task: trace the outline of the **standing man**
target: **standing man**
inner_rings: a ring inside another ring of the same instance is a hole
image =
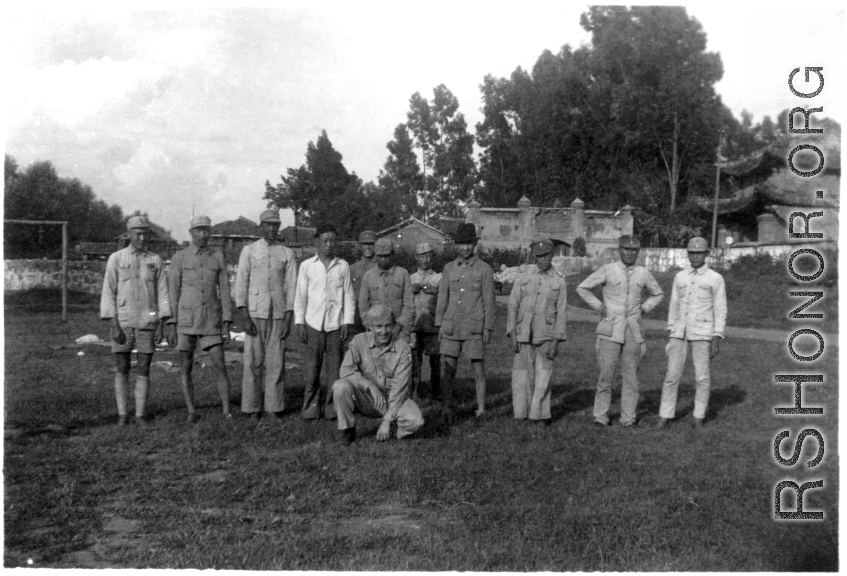
[[[242,410],[255,422],[259,421],[263,409],[278,420],[282,418],[284,406],[285,360],[285,339],[289,336],[294,307],[295,286],[297,279],[297,264],[293,251],[281,243],[277,238],[280,222],[278,210],[269,209],[262,212],[260,216],[261,239],[244,247],[240,253],[235,290],[235,301],[240,317],[240,323],[245,329],[244,365],[242,389]]]
[[[348,445],[356,440],[354,413],[382,419],[376,437],[380,442],[388,439],[392,422],[397,422],[397,438],[401,439],[416,432],[424,423],[423,415],[415,402],[408,397],[412,361],[410,348],[407,343],[395,337],[393,312],[383,304],[377,304],[362,315],[369,332],[355,336],[351,342],[340,370],[340,378],[333,385],[334,402],[338,415],[338,428],[341,433],[341,440]]]
[[[444,369],[442,413],[447,424],[451,424],[454,419],[452,411],[452,393],[459,357],[464,349],[471,362],[475,377],[477,406],[476,415],[477,419],[485,416],[486,383],[484,363],[485,346],[490,342],[494,322],[495,302],[493,272],[490,266],[475,256],[474,251],[478,240],[474,224],[464,223],[459,226],[454,240],[459,257],[445,266],[438,292],[435,325],[440,328],[440,351],[444,358]]]
[[[377,261],[375,256],[374,245],[376,241],[376,233],[370,230],[365,230],[358,235],[358,243],[360,251],[360,259],[350,266],[350,273],[354,296],[354,300],[357,304],[362,282],[363,278],[366,272],[377,265]],[[348,337],[351,338],[360,333],[365,331],[360,312],[357,305],[356,307],[353,326]]]
[[[146,217],[133,215],[127,222],[130,243],[127,247],[112,254],[108,260],[101,294],[100,315],[102,320],[109,321],[113,352],[116,359],[115,393],[119,418],[118,427],[127,425],[128,383],[131,360],[131,350],[138,348],[137,375],[135,385],[135,423],[146,426],[146,408],[149,386],[149,370],[156,343],[162,339],[162,324],[171,314],[167,283],[161,258],[157,254],[147,251],[150,225]]]
[[[306,419],[319,419],[323,415],[327,418],[335,418],[335,408],[332,402],[331,384],[338,380],[342,341],[346,340],[350,327],[353,323],[355,302],[348,264],[335,256],[337,230],[331,225],[322,225],[315,231],[317,255],[303,261],[300,267],[297,283],[294,308],[295,312],[295,325],[299,340],[305,345],[304,356],[304,370],[305,392],[302,417]],[[326,386],[321,386],[321,369],[326,358]],[[325,402],[320,402],[322,389],[325,390]]]
[[[514,415],[515,419],[529,419],[547,425],[551,422],[550,400],[551,396],[550,381],[559,343],[566,340],[566,322],[567,290],[565,278],[552,267],[553,244],[547,240],[532,243],[531,248],[536,260],[537,267],[524,273],[516,280],[509,299],[507,330],[515,355],[512,374],[512,392]]]
[[[666,349],[668,360],[668,368],[662,391],[659,426],[664,427],[674,418],[679,384],[685,364],[689,345],[692,351],[696,382],[693,421],[694,427],[702,427],[705,418],[710,392],[710,360],[717,356],[726,322],[727,308],[725,284],[722,276],[708,267],[705,262],[709,252],[706,240],[700,236],[689,240],[687,248],[690,267],[678,272],[674,279],[668,315],[668,329],[670,336]]]
[[[589,306],[600,313],[601,321],[598,325],[596,348],[600,373],[598,378],[594,409],[595,426],[607,426],[610,422],[608,415],[611,399],[612,382],[619,360],[622,366],[621,425],[627,427],[636,424],[636,412],[639,395],[639,383],[637,377],[637,368],[646,350],[642,329],[642,317],[658,305],[663,297],[663,291],[649,271],[636,263],[640,249],[640,239],[626,234],[619,239],[619,249],[620,261],[604,265],[583,281],[577,288],[577,292]],[[602,286],[602,302],[590,291],[597,286]],[[649,298],[642,303],[642,290],[648,291]]]
[[[405,268],[394,266],[393,260],[394,254],[393,242],[385,237],[377,241],[374,249],[376,254],[377,266],[370,269],[364,274],[358,299],[359,312],[363,318],[371,307],[377,304],[382,304],[392,311],[396,320],[393,328],[395,332],[394,338],[409,342],[414,319],[414,301],[409,273]]]
[[[170,300],[174,304],[173,313],[167,324],[167,343],[180,351],[180,371],[182,390],[188,413],[188,423],[196,422],[192,374],[195,346],[209,353],[216,374],[217,386],[224,418],[231,419],[229,400],[230,383],[224,360],[223,345],[228,341],[232,322],[232,306],[228,273],[224,257],[220,251],[212,252],[208,246],[211,222],[207,216],[197,216],[191,219],[189,232],[192,239],[192,245],[176,253],[172,258],[168,273],[168,281]]]
[[[424,353],[428,355],[430,370],[430,389],[432,398],[441,400],[441,374],[438,329],[435,325],[436,306],[439,286],[442,275],[433,271],[432,266],[434,251],[431,243],[421,243],[416,246],[415,253],[418,269],[410,278],[414,297],[415,317],[411,341],[413,360],[411,399],[417,401],[419,397],[419,389],[423,357]]]

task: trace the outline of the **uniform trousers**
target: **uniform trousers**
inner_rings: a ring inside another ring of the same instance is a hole
[[[388,395],[382,391],[383,396],[386,400],[386,407],[381,411],[376,408],[370,391],[363,389],[347,379],[339,379],[334,383],[332,391],[336,411],[338,419],[338,429],[343,430],[354,427],[355,423],[354,413],[359,413],[365,416],[375,418],[382,418],[387,410]],[[421,410],[413,400],[407,398],[400,407],[396,415],[397,431],[396,435],[398,439],[411,435],[423,426],[424,420]]]
[[[630,327],[626,326],[624,344],[598,338],[596,344],[597,358],[599,366],[599,374],[594,406],[594,415],[595,421],[605,425],[609,423],[608,414],[611,402],[613,380],[619,361],[621,365],[622,382],[620,423],[626,427],[635,423],[637,405],[639,398],[639,382],[637,376],[637,369],[647,347],[641,343],[636,343]]]
[[[321,419],[322,407],[324,417],[331,419],[336,417],[335,410],[332,401],[333,396],[331,386],[339,377],[341,358],[341,348],[340,329],[328,332],[316,330],[304,323],[307,334],[307,343],[304,348],[303,355],[303,361],[304,365],[303,374],[305,389],[302,417],[306,419]],[[325,362],[325,376],[326,386],[321,387],[321,369]],[[321,394],[323,390],[324,402],[321,402]]]
[[[434,399],[440,399],[441,395],[441,357],[439,351],[440,344],[438,340],[438,334],[419,331],[416,334],[416,343],[412,350],[413,361],[412,378],[412,389],[416,394],[420,394],[419,389],[423,359],[423,355],[427,353],[430,369],[430,383],[431,397]]]
[[[555,341],[546,341],[538,344],[528,343],[520,343],[520,352],[515,354],[512,373],[512,395],[514,415],[515,419],[524,419],[528,417],[532,420],[545,420],[551,418],[550,406],[551,394],[551,388],[550,384],[553,368],[553,361],[548,358],[546,354],[549,346],[553,345]]]
[[[688,351],[689,343],[691,347],[695,373],[696,385],[693,416],[702,420],[705,416],[710,394],[710,355],[711,342],[706,340],[697,340],[689,341],[685,339],[671,337],[666,347],[666,351],[668,358],[668,370],[663,385],[660,409],[660,418],[674,419],[679,385],[683,373]]]
[[[273,319],[251,318],[257,330],[257,336],[245,335],[243,381],[241,411],[247,413],[255,413],[264,410],[268,412],[282,412],[284,408],[285,352],[285,341],[279,338],[284,324],[282,319]]]

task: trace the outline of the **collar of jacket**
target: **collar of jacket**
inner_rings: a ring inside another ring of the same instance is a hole
[[[263,237],[259,239],[264,243],[269,246],[273,246],[279,244],[279,240],[278,239],[273,242],[274,243],[270,243]]]
[[[395,271],[396,267],[396,266],[392,265],[389,269],[385,270],[381,268],[380,269],[379,274],[382,275],[393,275]]]
[[[148,250],[144,249],[137,248],[131,245],[128,246],[130,250],[131,255],[132,254],[139,253],[143,255],[148,253]]]
[[[329,265],[327,269],[331,268],[339,262],[339,258],[335,255],[330,261]],[[309,259],[304,261],[304,263],[311,261],[313,261],[321,264],[320,259],[318,254],[315,254],[314,256]]]
[[[616,262],[624,272],[633,271],[638,267],[637,263],[630,266],[625,265],[625,264],[620,260]]]
[[[204,248],[201,248],[196,245],[192,243],[189,248],[193,253],[195,255],[199,254],[202,251],[210,252],[210,249],[208,245]]]
[[[695,268],[689,265],[689,269],[688,273],[691,274],[696,273],[700,275],[701,275],[705,274],[708,270],[709,269],[708,265],[704,263],[700,268]]]
[[[476,262],[478,258],[474,255],[472,255],[468,260],[463,263],[461,257],[458,257],[456,261],[458,266],[470,266],[472,267]]]

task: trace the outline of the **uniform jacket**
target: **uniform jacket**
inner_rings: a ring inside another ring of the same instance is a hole
[[[270,318],[272,305],[274,318],[282,319],[284,312],[294,309],[295,288],[298,276],[297,263],[293,251],[280,243],[268,244],[263,238],[244,247],[240,254],[235,286],[235,297],[236,307],[246,307],[251,317],[265,319]]]
[[[507,333],[515,332],[519,342],[539,343],[550,340],[566,340],[566,323],[567,289],[565,279],[552,267],[544,273],[535,266],[530,270],[522,273],[515,282],[509,300],[507,323]]]
[[[399,409],[408,397],[408,392],[412,363],[411,349],[407,343],[401,340],[394,339],[384,351],[375,343],[373,332],[366,332],[352,338],[340,369],[340,378],[348,380],[364,391],[368,390],[371,384],[375,384],[387,398],[387,410],[383,416],[384,421],[395,421]]]
[[[350,266],[350,273],[354,296],[354,300],[358,305],[358,298],[363,278],[366,272],[377,265],[376,257],[369,259],[361,258]],[[357,304],[355,312],[354,324],[359,330],[363,330],[364,328]]]
[[[492,330],[494,325],[495,303],[493,272],[490,266],[475,256],[463,263],[460,257],[446,264],[443,272],[437,300],[435,326],[441,326],[441,332],[444,336],[454,340],[481,339],[483,330]]]
[[[657,306],[663,298],[663,291],[649,271],[641,266],[626,267],[620,260],[603,266],[588,277],[577,288],[578,295],[595,310],[599,312],[605,303],[606,317],[613,319],[613,332],[611,336],[598,335],[598,338],[624,344],[626,327],[630,327],[636,343],[644,343],[641,325],[642,316]],[[602,286],[603,302],[596,298],[590,290],[597,286]],[[650,296],[642,303],[642,292],[645,288]]]
[[[414,303],[409,272],[405,269],[394,265],[388,270],[383,270],[377,266],[369,269],[362,279],[358,302],[359,313],[363,319],[372,305],[381,304],[391,309],[397,322],[409,331],[414,323]]]
[[[353,324],[354,318],[355,301],[347,261],[334,257],[327,268],[316,254],[302,262],[298,274],[294,305],[295,324],[308,324],[315,330],[328,332],[340,329],[342,324]]]
[[[185,334],[207,335],[221,334],[223,322],[232,322],[232,305],[227,267],[222,253],[211,251],[207,248],[200,250],[194,244],[173,255],[168,272],[168,281],[170,300],[173,304],[173,314],[168,323],[177,323],[177,332]]]
[[[433,328],[436,314],[437,298],[442,275],[430,269],[422,272],[418,269],[415,273],[411,274],[410,279],[413,289],[413,295],[415,307],[415,330],[432,331],[438,332]],[[420,290],[414,294],[414,285],[420,286]]]
[[[167,283],[161,258],[153,252],[137,250],[130,245],[110,255],[108,260],[101,294],[100,315],[102,319],[117,318],[121,327],[131,328],[154,329],[158,321],[168,318],[171,314]]]
[[[675,275],[669,307],[668,328],[671,337],[692,340],[710,340],[714,337],[723,337],[727,314],[726,292],[723,276],[704,265],[697,269],[689,266]]]

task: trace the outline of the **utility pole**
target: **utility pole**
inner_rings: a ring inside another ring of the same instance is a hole
[[[726,159],[721,156],[721,147],[725,132],[723,128],[719,132],[719,139],[716,150],[716,160],[715,164],[716,168],[715,193],[714,199],[712,225],[711,250],[714,251],[717,244],[717,231],[718,205],[720,186],[720,173],[721,167]]]

